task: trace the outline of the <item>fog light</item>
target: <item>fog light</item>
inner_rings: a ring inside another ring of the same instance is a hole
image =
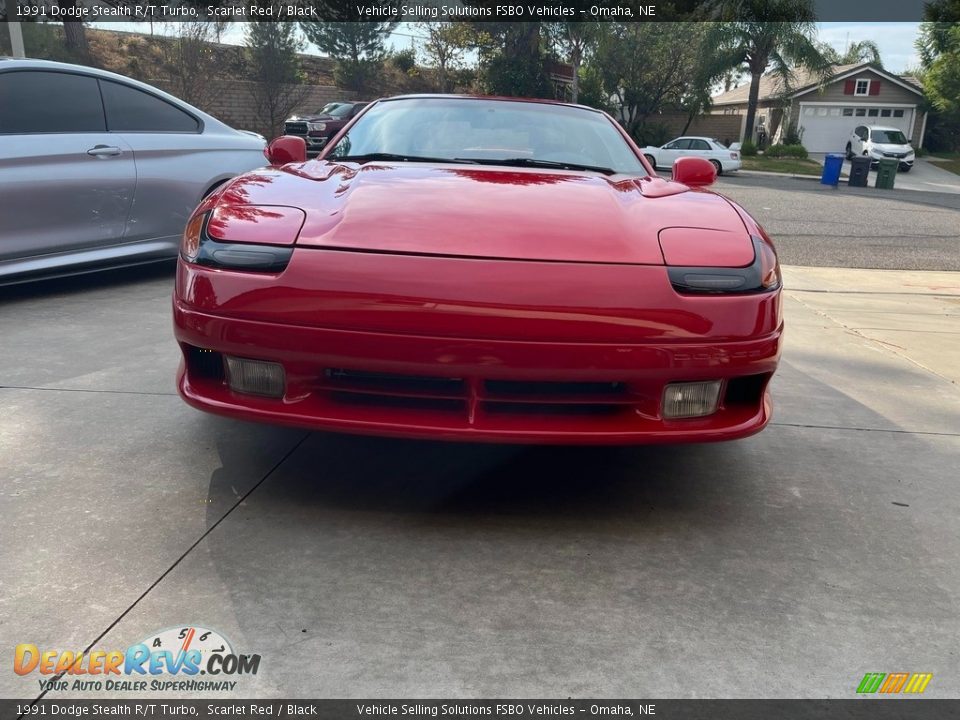
[[[285,387],[285,373],[281,364],[226,356],[227,380],[229,387],[236,392],[278,398],[283,396]]]
[[[713,414],[717,409],[722,381],[718,381],[675,383],[669,384],[665,387],[663,396],[662,413],[663,417],[670,419],[700,417]]]

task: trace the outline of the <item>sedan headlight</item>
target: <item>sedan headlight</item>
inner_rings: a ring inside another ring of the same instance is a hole
[[[307,125],[309,131],[322,131],[326,129],[326,123],[322,122],[308,122]]]

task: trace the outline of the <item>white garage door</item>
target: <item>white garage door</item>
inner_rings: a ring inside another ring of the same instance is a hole
[[[909,137],[911,133],[914,109],[910,108],[896,107],[844,105],[823,105],[801,104],[799,126],[803,129],[802,142],[809,152],[843,152],[849,137],[857,125],[879,125],[899,128]]]

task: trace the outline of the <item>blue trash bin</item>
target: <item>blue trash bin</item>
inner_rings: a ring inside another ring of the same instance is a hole
[[[844,157],[843,154],[832,153],[826,155],[821,180],[821,184],[827,185],[838,186]]]

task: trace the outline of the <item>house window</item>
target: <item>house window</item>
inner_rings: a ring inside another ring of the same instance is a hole
[[[843,108],[842,113],[843,117],[852,117],[854,114],[854,109],[852,108]]]
[[[891,115],[891,109],[881,109],[880,114],[881,117],[890,117]]]
[[[840,116],[840,109],[838,108],[831,108],[829,112],[831,116]]]
[[[820,116],[827,116],[828,109],[823,107],[821,107],[817,109],[817,115]]]
[[[898,109],[893,111],[893,117],[901,118],[904,117],[904,112],[902,109]]]
[[[877,117],[879,112],[879,110],[875,108],[872,108],[868,110],[868,116],[871,117]]]
[[[856,117],[862,117],[866,115],[866,109],[864,108],[856,108],[855,113]]]
[[[855,87],[855,95],[861,95],[865,96],[869,94],[870,80],[862,79],[857,79]]]
[[[808,116],[813,116],[815,111],[813,107],[804,107],[804,114]]]

